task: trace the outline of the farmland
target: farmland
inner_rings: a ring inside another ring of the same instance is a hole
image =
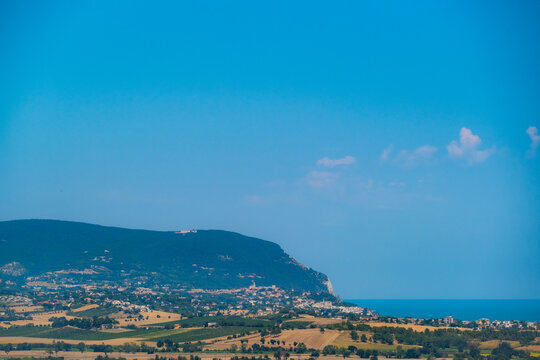
[[[422,332],[427,330],[432,331],[440,329],[458,329],[462,331],[466,331],[471,329],[466,328],[462,328],[452,327],[452,328],[445,326],[431,326],[427,325],[407,324],[394,323],[380,322],[370,322],[366,324],[372,327],[397,327],[402,328],[411,329],[417,332]]]
[[[137,354],[139,359],[148,358],[149,353],[162,353],[170,354],[183,350],[187,353],[194,351],[205,360],[210,356],[225,359],[235,354],[269,355],[282,351],[293,353],[296,359],[307,359],[310,353],[320,353],[328,359],[339,356],[352,357],[356,355],[366,358],[375,355],[390,357],[405,356],[416,358],[432,354],[436,357],[451,357],[460,352],[460,346],[472,353],[477,345],[483,354],[488,354],[508,344],[516,354],[536,353],[539,345],[534,333],[507,332],[497,333],[469,330],[464,332],[457,329],[440,328],[433,331],[422,327],[384,326],[380,323],[355,323],[341,319],[281,316],[255,318],[218,316],[195,317],[183,319],[178,315],[173,320],[160,323],[155,321],[170,320],[167,312],[155,310],[151,326],[139,323],[135,326],[125,327],[126,322],[116,324],[110,328],[98,329],[84,329],[71,326],[54,327],[48,326],[14,326],[0,331],[0,349],[10,343],[23,347],[18,351],[12,350],[12,354],[31,354],[22,351],[33,351],[37,354],[44,349],[54,349],[63,353],[65,358],[88,358],[104,351],[122,353],[127,349]],[[87,349],[87,355],[75,355],[82,342]],[[100,309],[94,307],[68,312],[74,314]],[[529,339],[526,346],[522,346],[525,338]],[[487,336],[493,339],[479,341]]]
[[[63,353],[65,358],[92,358],[105,353],[116,355],[130,353],[126,358],[146,358],[155,354],[195,354],[204,358],[230,358],[235,355],[244,356],[269,357],[288,353],[291,359],[308,359],[310,355],[331,358],[343,357],[444,358],[463,356],[478,360],[477,354],[488,355],[502,350],[523,358],[537,353],[540,333],[534,330],[506,329],[476,329],[447,326],[441,321],[433,321],[427,324],[418,319],[399,319],[363,317],[356,314],[332,313],[333,303],[321,301],[326,313],[322,315],[304,308],[289,308],[273,311],[266,308],[265,301],[248,311],[248,316],[226,315],[237,299],[229,294],[207,294],[186,298],[142,290],[140,294],[119,294],[113,291],[95,294],[72,292],[47,294],[48,298],[36,300],[19,297],[5,297],[0,332],[0,351],[7,349],[9,356],[48,352]],[[258,287],[254,285],[246,289],[232,291],[245,299],[250,305],[267,297],[284,296],[282,290],[274,287]]]

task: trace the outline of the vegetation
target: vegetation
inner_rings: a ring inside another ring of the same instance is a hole
[[[152,337],[148,339],[155,341],[160,340],[169,340],[175,342],[190,342],[204,340],[218,337],[244,333],[246,332],[246,328],[233,326],[231,327],[223,327],[200,329],[196,329],[167,336],[161,336],[154,338]]]
[[[101,306],[99,307],[73,313],[68,313],[68,315],[73,315],[79,317],[87,317],[91,318],[98,317],[105,317],[112,314],[119,311],[118,310],[118,309],[112,306]]]
[[[89,269],[99,261],[108,268],[96,274],[91,273],[83,275],[86,279],[101,278],[117,280],[144,275],[162,283],[180,283],[199,288],[231,288],[246,287],[252,284],[253,278],[239,274],[258,274],[257,281],[259,285],[275,285],[281,288],[320,292],[327,292],[326,275],[298,265],[275,243],[245,236],[232,232],[213,230],[179,234],[174,232],[137,230],[109,227],[73,222],[49,220],[0,221],[0,265],[17,261],[28,275],[37,275],[60,269],[70,269],[74,263],[79,270]],[[203,268],[196,264],[205,264]],[[28,252],[29,247],[35,251]]]
[[[55,318],[54,317],[49,320],[52,321],[52,327],[55,328],[63,327],[67,326],[71,326],[83,329],[93,329],[103,327],[109,327],[119,322],[108,317],[94,317],[90,319],[86,318],[75,318],[68,320],[64,317]]]

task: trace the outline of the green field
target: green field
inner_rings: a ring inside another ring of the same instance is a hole
[[[25,336],[31,336],[34,334],[52,329],[49,327],[29,327],[23,326],[25,327],[12,327],[8,329],[1,329],[0,332],[0,337]]]
[[[275,320],[248,318],[236,316],[231,316],[227,317],[221,316],[206,316],[204,317],[198,317],[174,321],[165,322],[161,323],[153,324],[153,326],[160,326],[167,325],[178,324],[183,327],[201,327],[205,326],[209,322],[218,324],[221,326],[253,327],[271,327],[277,324]]]
[[[189,328],[171,329],[154,328],[146,329],[138,329],[124,332],[114,333],[91,330],[80,329],[68,326],[60,328],[40,327],[15,327],[4,330],[0,330],[0,337],[8,337],[19,336],[39,338],[75,340],[84,340],[93,341],[108,340],[120,338],[142,338],[154,341],[168,339],[178,342],[187,342],[204,340],[212,338],[237,334],[255,330],[251,327],[232,326],[212,328],[199,328],[193,329]]]
[[[54,339],[79,340],[107,340],[119,338],[135,338],[139,337],[144,338],[155,336],[158,334],[158,336],[166,334],[166,332],[178,332],[178,330],[148,329],[139,329],[130,331],[115,333],[111,333],[92,330],[88,330],[69,327],[56,328],[44,327],[14,327],[4,330],[0,330],[0,337],[10,337],[17,336]]]
[[[189,331],[168,335],[170,334],[164,334],[157,337],[152,337],[148,339],[154,341],[169,339],[176,342],[187,342],[200,341],[218,337],[227,336],[253,330],[245,327],[236,327],[224,327],[212,328],[194,329]]]
[[[69,313],[74,316],[80,317],[90,317],[88,318],[97,317],[104,317],[112,314],[118,312],[118,309],[112,306],[109,306],[105,307],[99,307],[82,311],[74,313]]]
[[[64,327],[60,328],[56,328],[50,329],[27,336],[31,337],[42,338],[55,339],[78,340],[107,340],[125,336],[117,336],[123,333],[108,333],[96,331],[80,329],[69,327]]]

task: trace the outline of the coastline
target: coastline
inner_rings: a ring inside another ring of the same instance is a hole
[[[475,320],[482,319],[497,320],[540,321],[540,299],[346,299],[345,301],[361,306],[367,307],[375,311],[382,316],[426,318],[443,318],[447,316],[451,316],[460,320]]]

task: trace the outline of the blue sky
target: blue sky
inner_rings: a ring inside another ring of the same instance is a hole
[[[329,275],[338,293],[345,298],[540,298],[540,67],[540,4],[536,1],[427,1],[406,4],[400,1],[344,2],[143,2],[3,1],[0,9],[0,219],[53,218],[129,227],[167,230],[193,228],[230,230],[275,241],[300,261]]]

